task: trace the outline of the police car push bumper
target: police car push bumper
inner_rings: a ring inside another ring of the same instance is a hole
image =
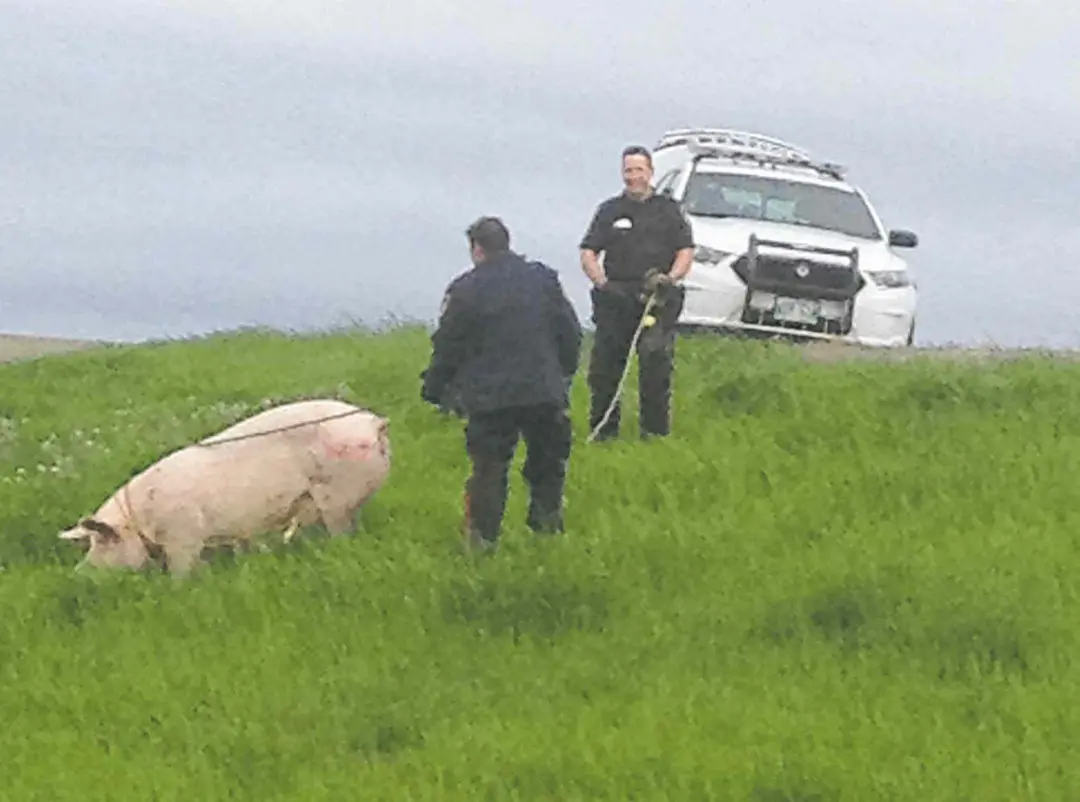
[[[746,253],[730,253],[703,246],[697,247],[692,268],[684,282],[686,301],[679,323],[685,326],[734,329],[808,339],[836,340],[874,346],[902,346],[908,342],[916,305],[916,290],[904,278],[891,272],[878,273],[859,270],[857,250],[833,249],[758,239],[752,234]]]

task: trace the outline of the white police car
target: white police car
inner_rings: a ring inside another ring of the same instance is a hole
[[[887,230],[864,192],[845,179],[842,167],[813,160],[805,150],[771,137],[726,129],[699,128],[667,131],[653,148],[655,188],[679,201],[693,229],[696,251],[692,268],[684,280],[687,296],[679,327],[740,330],[805,339],[832,339],[874,346],[894,346],[914,343],[917,290],[904,259],[893,249],[917,247],[917,235],[907,230]]]

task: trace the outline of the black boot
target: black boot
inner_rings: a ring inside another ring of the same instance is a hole
[[[464,534],[468,546],[473,549],[483,551],[494,547],[499,537],[505,508],[508,481],[507,466],[493,460],[489,461],[474,462],[473,470],[466,483]]]

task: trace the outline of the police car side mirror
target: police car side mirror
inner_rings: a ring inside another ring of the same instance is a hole
[[[913,248],[917,247],[918,241],[917,235],[909,230],[893,230],[889,231],[888,236],[889,245],[894,247],[907,248]]]

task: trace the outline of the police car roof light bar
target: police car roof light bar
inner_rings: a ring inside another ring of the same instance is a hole
[[[815,170],[838,180],[843,180],[844,168],[839,164],[815,161],[805,149],[773,137],[728,129],[705,128],[667,130],[655,146],[654,151],[684,144],[697,161],[703,158],[734,158],[743,157],[765,164],[797,166]]]
[[[774,155],[784,154],[796,159],[811,160],[806,150],[794,144],[769,136],[750,132],[731,129],[702,127],[669,130],[664,133],[655,147],[657,149],[680,144],[688,144],[692,139],[702,144],[726,145],[735,150],[751,153],[766,153]]]

